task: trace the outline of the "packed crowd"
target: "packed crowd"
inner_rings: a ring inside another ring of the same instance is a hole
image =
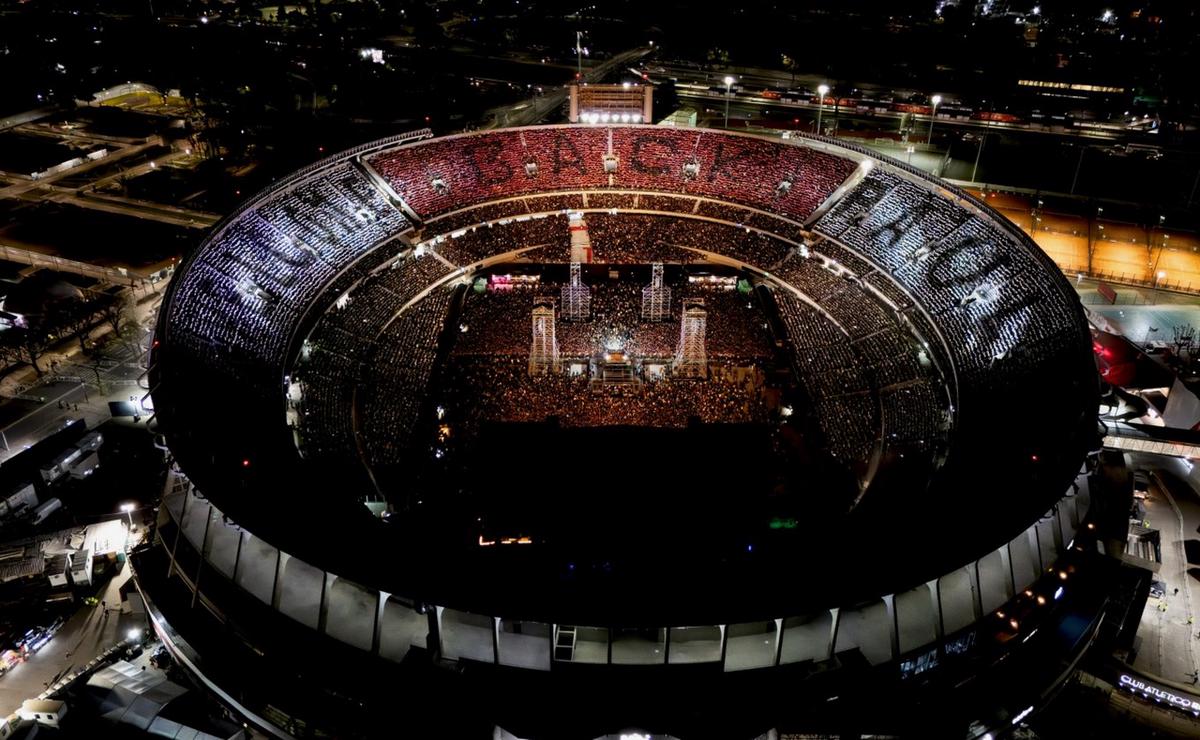
[[[814,408],[816,417],[832,453],[846,462],[860,462],[867,459],[879,435],[879,410],[866,369],[860,365],[848,338],[821,314],[807,306],[788,291],[780,289],[773,292],[777,310],[787,335],[795,373]]]
[[[203,361],[210,370],[221,369],[246,384],[277,387],[277,373],[288,347],[291,330],[328,282],[365,270],[355,262],[384,239],[409,227],[408,221],[351,164],[342,164],[271,196],[227,225],[188,270],[176,278],[167,319],[169,342]],[[178,363],[176,369],[185,373],[188,363]]]
[[[554,190],[592,190],[606,187],[680,192],[743,203],[803,220],[853,172],[855,161],[787,142],[694,129],[652,129],[619,127],[552,127],[495,131],[404,146],[372,156],[368,162],[418,214],[426,218],[488,200]],[[616,172],[606,172],[605,160],[615,156]]]
[[[796,373],[817,409],[820,422],[835,454],[848,460],[865,460],[879,439],[893,446],[903,445],[907,449],[929,449],[942,439],[949,423],[945,390],[930,356],[909,331],[892,321],[885,321],[863,336],[845,335],[827,319],[786,290],[780,288],[772,293],[786,331]]]
[[[680,337],[680,308],[684,297],[703,297],[707,314],[706,351],[709,358],[732,361],[755,361],[771,355],[770,337],[763,315],[752,299],[732,291],[692,288],[678,280],[672,282],[672,321],[646,322],[641,317],[641,283],[629,280],[618,281],[603,281],[591,286],[591,320],[583,322],[558,321],[556,333],[561,355],[565,357],[590,357],[614,342],[635,358],[674,356]],[[534,289],[524,288],[468,295],[460,322],[468,330],[459,334],[453,352],[458,356],[481,355],[528,356],[531,340],[531,311],[536,298],[558,295],[561,283],[543,283]]]
[[[954,353],[960,377],[982,382],[996,382],[998,372],[1035,366],[1042,357],[1060,351],[1053,338],[1076,332],[1065,291],[1045,278],[1041,260],[997,226],[959,204],[897,176],[876,169],[817,223],[816,229],[843,242],[887,271],[935,318]],[[877,286],[886,282],[871,280]]]
[[[424,243],[452,263],[462,266],[469,265],[491,256],[527,247],[546,245],[565,252],[569,260],[569,235],[567,218],[560,215],[537,217],[527,217],[475,227],[439,236]]]
[[[554,374],[531,376],[522,357],[488,357],[456,358],[443,376],[442,396],[456,405],[466,433],[470,435],[484,421],[541,422],[553,416],[564,426],[599,426],[628,425],[684,428],[692,417],[707,423],[745,423],[765,421],[768,416],[761,375],[753,372],[742,376],[713,373],[707,380],[679,380],[666,377],[645,382],[635,387],[595,387],[585,375]]]
[[[358,384],[371,381],[383,372],[416,372],[415,379],[432,369],[431,345],[435,350],[437,333],[430,334],[429,327],[445,321],[451,290],[439,288],[400,314],[402,308],[430,284],[450,270],[432,256],[420,257],[409,255],[364,278],[337,305],[329,309],[309,334],[306,359],[293,372],[304,388],[299,429],[304,453],[353,458],[357,454],[354,446],[351,413]],[[403,415],[401,395],[397,394],[398,415]]]
[[[768,270],[789,255],[789,245],[764,234],[741,227],[681,217],[625,213],[589,212],[584,215],[593,252],[592,261],[603,264],[689,263],[701,259],[698,250],[731,257]],[[570,238],[567,219],[560,215],[522,217],[456,231],[429,239],[424,244],[455,264],[467,265],[498,254],[531,246],[539,248],[518,258],[543,263],[563,263],[571,261]]]
[[[359,429],[369,460],[376,464],[398,461],[411,444],[439,353],[439,339],[445,326],[454,293],[447,289],[438,289],[404,312],[386,328],[374,344],[358,397]]]

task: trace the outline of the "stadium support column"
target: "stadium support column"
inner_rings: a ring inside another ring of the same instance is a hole
[[[322,634],[327,634],[328,614],[330,592],[336,578],[332,573],[325,571],[322,578],[322,586],[319,603],[318,612],[318,623],[317,630]]]
[[[554,310],[552,306],[544,305],[534,306],[532,314],[532,343],[529,360],[529,374],[536,375],[557,372],[559,364],[559,353],[556,337]]]
[[[888,619],[889,639],[890,644],[891,658],[894,659],[899,655],[899,633],[897,617],[897,611],[895,605],[895,594],[889,594],[882,597],[885,607]]]
[[[499,639],[501,627],[501,617],[492,617],[492,635],[493,657],[493,664],[500,664],[500,648]]]
[[[434,606],[434,618],[433,623],[437,636],[436,645],[437,643],[437,652],[439,657],[444,654],[443,633],[443,619],[444,607],[440,606]]]
[[[832,659],[836,650],[836,643],[840,617],[840,608],[833,608],[829,610],[831,615],[829,639],[826,655],[826,659]]]
[[[706,311],[702,300],[685,300],[680,339],[674,363],[674,371],[677,376],[696,378],[705,378],[707,369],[705,342],[706,332]]]
[[[188,503],[192,489],[192,485],[189,480],[186,484],[186,489],[181,493],[183,500],[178,521],[176,523],[176,535],[170,547],[170,555],[168,564],[167,579],[171,578],[175,571],[177,546],[183,529],[182,524],[187,513]]]
[[[1014,597],[1016,590],[1016,582],[1012,567],[1010,552],[1008,542],[997,549],[1001,560],[1001,564],[1003,572],[1007,577],[1006,584],[1006,594],[1008,598]]]
[[[774,618],[775,630],[775,638],[774,653],[772,665],[777,666],[780,664],[783,639],[783,618]]]
[[[973,612],[976,620],[981,619],[983,614],[982,601],[982,595],[979,571],[979,560],[977,560],[967,567],[968,577],[970,582]]]
[[[1039,528],[1035,525],[1031,527],[1027,530],[1032,532],[1031,541],[1031,546],[1039,564],[1040,569],[1044,570],[1051,567],[1052,563],[1045,563],[1042,548],[1040,543],[1041,535]]]
[[[382,623],[387,603],[390,596],[389,592],[377,591],[377,598],[372,635],[371,653],[374,655],[380,655]]]
[[[279,611],[281,594],[280,587],[281,576],[286,568],[287,563],[290,557],[287,553],[277,549],[277,559],[272,589],[271,606],[275,611]]]
[[[930,600],[934,621],[936,638],[940,648],[944,636],[944,627],[943,616],[938,579],[927,581],[926,586],[929,592]]]
[[[210,503],[208,515],[206,517],[204,533],[199,550],[200,557],[199,557],[196,572],[193,577],[193,584],[191,608],[195,608],[197,604],[199,591],[200,580],[204,570],[204,563],[208,560],[211,553],[211,544],[209,540],[209,536],[213,514],[212,512],[213,508]]]

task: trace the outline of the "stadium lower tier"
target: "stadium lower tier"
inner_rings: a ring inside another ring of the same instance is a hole
[[[733,624],[566,624],[529,621],[505,614],[478,614],[374,591],[280,550],[240,527],[173,470],[150,546],[134,557],[136,581],[147,600],[156,630],[180,662],[244,720],[277,737],[371,737],[383,732],[438,731],[453,737],[490,737],[500,726],[520,737],[590,737],[637,727],[681,737],[711,736],[752,738],[768,730],[924,731],[925,736],[977,736],[1037,703],[1064,678],[1092,638],[1103,603],[1103,582],[1111,563],[1102,557],[1096,526],[1123,513],[1087,471],[1053,508],[1005,546],[908,591],[798,615],[765,615],[761,621]],[[470,717],[424,716],[415,706],[452,698]],[[692,691],[724,702],[678,711]],[[751,710],[734,701],[738,696],[757,697]],[[875,711],[863,713],[857,697],[867,697]],[[665,679],[672,681],[669,693],[650,689]],[[1032,670],[1017,692],[1010,681]],[[588,691],[604,685],[603,702]],[[1002,681],[1004,701],[991,694]]]

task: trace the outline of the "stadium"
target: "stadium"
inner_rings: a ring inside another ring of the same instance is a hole
[[[1028,237],[967,193],[898,162],[818,136],[767,137],[702,129],[625,124],[521,127],[435,138],[426,130],[375,142],[318,162],[271,186],[222,222],[176,272],[160,313],[149,370],[156,420],[172,460],[154,543],[133,562],[156,629],[181,664],[259,732],[280,737],[371,736],[388,726],[461,737],[592,737],[612,733],[748,739],[777,731],[921,732],[925,736],[984,736],[1050,696],[1096,632],[1104,602],[1096,520],[1106,509],[1089,488],[1086,459],[1097,447],[1098,383],[1087,321],[1072,286]],[[451,696],[462,717],[433,711]]]

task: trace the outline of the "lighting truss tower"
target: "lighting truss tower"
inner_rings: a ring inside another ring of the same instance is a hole
[[[563,319],[570,321],[587,321],[590,317],[590,288],[581,281],[581,264],[573,261],[570,265],[570,283],[562,288],[562,295]]]
[[[642,319],[649,321],[663,321],[669,318],[671,302],[671,287],[663,285],[663,263],[652,263],[652,275],[651,284],[643,288],[642,305]]]
[[[556,339],[555,314],[553,306],[547,305],[538,305],[533,308],[532,315],[532,342],[529,359],[529,374],[536,375],[558,372],[559,364],[559,350]]]
[[[706,377],[707,363],[705,346],[706,328],[706,312],[702,299],[687,299],[684,303],[680,339],[674,363],[674,373],[680,377],[702,378]]]

